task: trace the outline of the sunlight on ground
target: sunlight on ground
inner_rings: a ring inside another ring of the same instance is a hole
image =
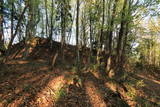
[[[12,65],[19,64],[28,64],[30,62],[26,60],[20,60],[16,61],[18,60],[12,60],[14,61],[10,61],[5,64],[14,64]]]
[[[112,81],[107,81],[105,84],[105,86],[114,92],[118,92],[116,91],[118,90],[123,98],[123,100],[125,100],[128,104],[130,107],[135,107],[136,103],[131,100],[133,99],[129,96],[124,95],[126,94],[123,89],[122,90],[119,86],[118,88],[118,84],[114,82],[113,83],[113,79]]]
[[[42,67],[37,71],[48,71],[48,66],[44,66]]]
[[[154,80],[156,79],[148,78],[148,77],[144,75],[139,74],[136,76],[138,76],[145,79],[156,83],[160,85],[160,81]]]
[[[115,92],[116,92],[116,84],[108,82],[105,83],[105,84],[107,87],[108,88]]]
[[[20,62],[19,60],[17,64],[25,64],[29,63],[29,61],[21,60]]]
[[[39,107],[47,107],[53,105],[54,101],[55,103],[57,99],[58,101],[59,96],[58,98],[56,94],[64,85],[64,76],[59,76],[51,80],[48,84],[41,92],[37,94],[36,98],[36,102]]]
[[[97,90],[93,83],[91,82],[86,82],[85,84],[86,88],[86,92],[89,97],[91,103],[93,107],[106,107],[107,106],[104,101],[100,94]]]

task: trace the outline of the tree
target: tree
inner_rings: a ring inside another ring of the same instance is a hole
[[[17,25],[16,26],[15,33],[11,36],[11,40],[9,42],[8,49],[10,49],[15,38],[17,34],[22,21],[24,17],[24,15],[28,7],[28,5],[26,5],[23,10],[22,13],[21,13],[19,18],[18,19]],[[12,24],[12,26],[13,26],[13,25]],[[12,32],[13,34],[13,31]]]
[[[108,52],[110,53],[107,53],[109,57],[108,56],[107,65],[107,70],[109,71],[111,68],[111,62],[112,48],[112,44],[113,34],[114,20],[116,16],[116,12],[117,4],[118,0],[115,0],[113,7],[113,10],[110,23],[109,25],[108,34],[109,42],[108,47],[109,51]]]
[[[26,1],[26,5],[30,6],[29,7],[28,16],[28,22],[26,28],[27,26],[26,31],[26,35],[25,40],[26,50],[23,57],[26,58],[29,54],[31,49],[31,45],[30,40],[33,38],[36,31],[36,27],[40,19],[39,16],[39,12],[38,7],[39,9],[38,5],[39,7],[39,0],[31,1],[27,0],[29,1]]]
[[[3,19],[4,21],[3,17],[3,13],[4,15],[3,10],[3,0],[1,0],[0,5],[0,42],[4,41],[1,39],[4,39],[3,28]]]
[[[45,9],[46,21],[46,37],[48,37],[48,25],[49,27],[48,20],[48,10],[47,12],[48,7],[47,4],[48,6],[47,1],[48,0],[45,0]]]
[[[50,32],[49,39],[51,43],[51,48],[52,46],[52,42],[53,30],[53,18],[54,6],[54,1],[52,0],[52,1],[51,5],[52,3],[51,8],[51,19],[50,23],[51,21],[51,25]]]
[[[127,21],[126,17],[126,13],[127,9],[126,11],[127,5],[128,5],[127,0],[124,0],[124,2],[122,12],[121,18],[121,22],[120,26],[121,24],[120,29],[118,37],[119,36],[117,43],[117,62],[120,63],[121,63],[120,60],[122,53],[122,42],[124,41],[122,41],[125,34],[126,27]]]
[[[56,18],[57,16],[57,21],[61,20],[60,21],[60,29],[61,35],[60,33],[61,37],[61,51],[63,59],[64,59],[64,52],[63,52],[65,44],[66,32],[70,31],[69,30],[69,23],[71,23],[72,16],[70,12],[71,8],[70,4],[70,0],[65,0],[61,1],[57,0],[56,2],[57,6],[57,14]]]
[[[100,59],[101,61],[101,58],[102,46],[103,42],[102,39],[104,35],[103,36],[104,32],[104,28],[105,18],[105,0],[103,0],[102,5],[103,3],[102,12],[102,18],[101,31],[98,42],[98,48],[97,57],[98,61],[97,61],[99,65],[101,63]]]
[[[79,48],[79,9],[80,5],[79,0],[77,0],[77,9],[76,22],[76,39],[77,53],[77,69],[79,74],[79,71],[80,67],[79,69],[80,61]]]

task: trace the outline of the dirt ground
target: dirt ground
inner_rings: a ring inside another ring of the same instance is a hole
[[[160,107],[160,71],[145,69],[146,70],[134,69],[131,71],[126,72],[127,78],[123,83],[119,83],[115,80],[108,78],[104,72],[103,74],[99,71],[94,71],[90,69],[85,69],[81,70],[81,75],[79,76],[76,75],[74,64],[75,57],[74,52],[74,47],[66,46],[65,53],[65,61],[59,56],[56,62],[54,69],[51,69],[51,60],[58,49],[59,45],[56,42],[52,51],[48,50],[44,44],[48,41],[41,41],[43,44],[35,48],[30,54],[29,58],[25,59],[20,58],[24,50],[23,46],[17,45],[14,47],[18,47],[16,51],[12,51],[9,59],[5,64],[0,64],[0,107]],[[86,57],[82,55],[84,60],[84,64],[86,64]],[[127,91],[123,91],[125,86]]]
[[[140,72],[135,75],[131,77],[134,79],[143,80],[144,87],[140,88],[135,87],[138,94],[140,95],[135,98],[142,98],[137,101],[129,101],[121,95],[115,91],[113,84],[111,85],[109,80],[100,78],[94,72],[86,71],[81,71],[83,72],[81,77],[79,77],[81,83],[73,84],[73,80],[75,73],[70,69],[66,69],[58,67],[53,70],[51,70],[49,65],[47,61],[43,59],[39,59],[35,60],[13,60],[8,62],[4,65],[1,65],[0,72],[0,107],[123,107],[136,106],[136,104],[142,105],[146,105],[148,107],[147,104],[152,104],[153,107],[157,107],[160,105],[158,101],[160,101],[160,80],[153,77],[153,78],[143,75],[146,73]],[[126,92],[125,95],[123,96],[127,96]],[[145,100],[142,102],[141,100]]]

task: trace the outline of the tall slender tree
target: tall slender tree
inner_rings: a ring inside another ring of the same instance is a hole
[[[122,44],[123,40],[122,42],[125,33],[127,21],[126,16],[126,9],[128,2],[127,4],[127,0],[125,0],[123,4],[123,7],[121,17],[121,21],[119,35],[118,34],[119,37],[117,43],[117,59],[118,63],[122,54]]]
[[[1,39],[4,38],[3,27],[3,20],[4,22],[3,13],[4,15],[3,10],[3,6],[4,2],[5,1],[1,0],[0,5],[0,42],[4,41]]]
[[[103,42],[102,39],[104,35],[103,36],[104,32],[104,28],[105,18],[105,0],[103,0],[102,5],[103,5],[102,10],[102,18],[101,31],[99,38],[98,45],[98,50],[97,54],[98,64],[102,63],[100,62],[101,56],[100,57],[102,50],[102,46]]]
[[[110,70],[111,68],[111,61],[112,49],[113,35],[113,31],[114,23],[116,15],[116,12],[117,4],[119,0],[115,0],[114,2],[112,14],[109,26],[110,26],[108,30],[109,30],[108,33],[109,42],[108,47],[109,51],[107,52],[110,52],[106,54],[108,54],[107,66],[107,70]]]
[[[14,34],[13,35],[14,31],[14,0],[11,0],[11,38],[13,38]]]
[[[53,18],[54,6],[54,1],[52,0],[51,5],[51,20],[50,18],[51,22],[50,20],[51,24],[50,33],[49,38],[51,45],[52,48],[52,42],[53,30],[53,25],[54,27],[53,22]]]
[[[49,27],[48,18],[48,4],[47,0],[45,0],[45,10],[46,22],[46,27],[45,25],[46,29],[46,37],[48,37],[48,25]]]
[[[79,11],[80,7],[79,9],[80,5],[79,0],[77,0],[77,9],[76,22],[76,39],[77,53],[77,66],[78,72],[79,74],[79,70],[80,68],[79,69],[80,63],[79,65],[80,61],[79,48]]]
[[[90,64],[92,62],[93,50],[93,30],[92,21],[93,23],[92,18],[92,8],[89,8],[89,27],[90,31],[88,32],[90,32],[89,36],[90,42]]]

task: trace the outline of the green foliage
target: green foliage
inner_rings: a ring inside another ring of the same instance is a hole
[[[151,17],[149,18],[147,24],[146,22],[142,22],[141,30],[140,28],[139,30],[140,36],[138,36],[137,41],[138,46],[137,47],[135,51],[138,57],[139,63],[149,65],[159,66],[160,62],[160,51],[159,47],[160,45],[159,38],[158,33],[159,35],[159,18],[157,17],[153,18]],[[144,23],[146,24],[144,27]]]
[[[160,44],[157,40],[156,38],[153,38],[149,39],[143,39],[140,43],[139,41],[139,45],[137,49],[137,52],[139,56],[139,61],[140,59],[141,63],[151,65],[157,65],[155,66],[159,65],[160,50],[159,49]]]
[[[63,88],[59,89],[61,90],[56,91],[54,98],[58,100],[59,98],[63,98],[66,94],[65,89]]]
[[[56,0],[55,3],[56,4],[58,8],[54,11],[56,11],[56,15],[55,18],[56,16],[55,20],[58,21],[56,22],[61,21],[61,24],[65,24],[66,30],[67,31],[69,31],[72,23],[71,24],[72,20],[71,7],[70,1],[71,3],[71,0],[62,0],[64,1],[60,0]]]
[[[90,68],[92,71],[97,71],[97,70],[99,66],[99,64],[92,64],[91,63]]]
[[[136,87],[144,87],[145,85],[143,81],[144,80],[139,80],[138,82],[137,80]]]
[[[128,89],[127,96],[129,96],[132,100],[136,100],[137,94],[137,93],[136,89],[131,86],[128,86],[127,89]]]
[[[132,79],[128,81],[125,81],[125,83],[127,87],[128,90],[127,95],[128,96],[133,100],[136,101],[139,95],[138,94],[137,88],[138,89],[144,87],[145,85],[143,81],[143,80]],[[131,76],[131,75],[130,74],[130,76]]]
[[[5,45],[2,45],[4,44],[0,42],[0,50],[4,51],[8,50],[7,49]]]
[[[76,73],[77,71],[77,67],[75,66],[73,66],[71,70],[71,72],[72,72]]]

